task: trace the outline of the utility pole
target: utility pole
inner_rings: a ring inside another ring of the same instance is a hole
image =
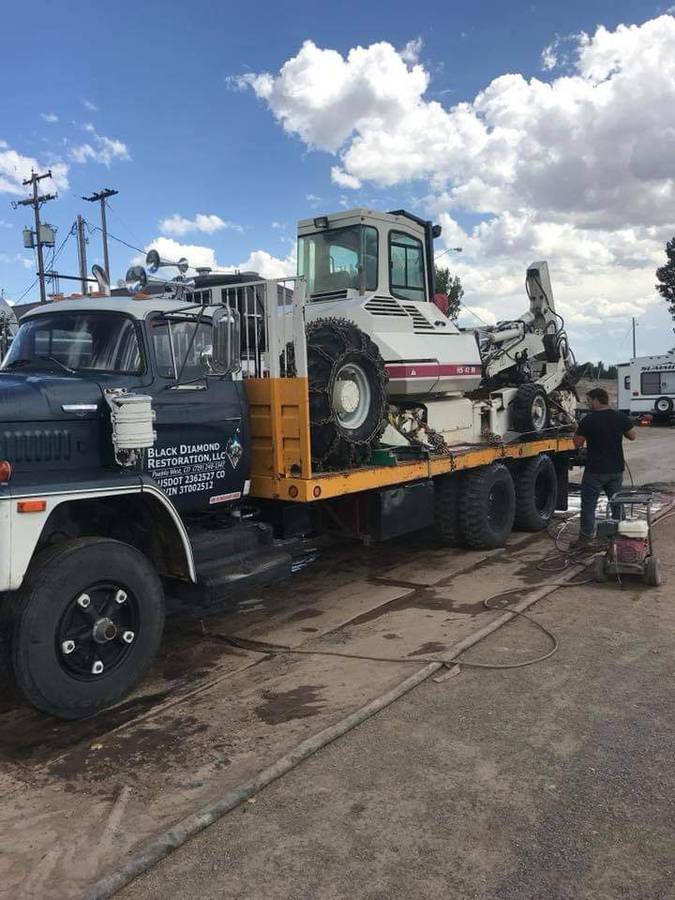
[[[41,235],[39,210],[42,204],[56,198],[56,194],[38,195],[38,183],[45,178],[51,178],[52,174],[50,169],[47,173],[39,175],[32,170],[31,178],[23,181],[24,186],[32,185],[32,197],[20,201],[16,201],[11,204],[14,209],[20,206],[32,206],[34,211],[35,229],[35,237],[38,260],[38,276],[40,288],[40,302],[45,304],[46,300],[44,261],[42,249],[43,243]]]
[[[78,253],[81,287],[82,294],[85,296],[88,292],[87,263],[86,256],[86,244],[84,230],[84,220],[81,215],[77,215],[76,226]]]
[[[632,317],[632,359],[636,358],[637,355],[636,350],[636,329],[637,325],[635,317]]]
[[[94,193],[88,197],[82,197],[83,200],[90,202],[100,202],[100,212],[103,250],[104,268],[108,281],[110,281],[110,275],[107,233],[107,225],[105,208],[107,198],[116,195],[119,191],[106,188],[100,191]]]

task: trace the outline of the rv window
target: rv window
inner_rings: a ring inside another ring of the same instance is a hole
[[[624,389],[629,390],[630,390],[630,376],[628,375],[624,377]]]
[[[647,395],[661,394],[661,372],[643,372],[641,375],[641,393]]]
[[[660,393],[665,394],[675,394],[675,372],[670,371],[661,373],[661,388]]]

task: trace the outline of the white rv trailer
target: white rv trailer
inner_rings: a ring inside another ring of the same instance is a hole
[[[629,414],[649,413],[660,420],[672,420],[675,409],[675,350],[664,355],[637,357],[626,363],[618,365],[618,408]]]

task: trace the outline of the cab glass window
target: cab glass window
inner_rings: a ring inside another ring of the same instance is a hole
[[[363,292],[377,290],[377,278],[378,234],[376,229],[370,226],[357,225],[343,228],[325,230],[301,237],[298,243],[298,274],[306,278],[308,295],[318,297],[351,289]]]
[[[198,323],[194,319],[176,320],[156,319],[149,323],[151,340],[155,356],[158,375],[167,378],[175,378],[182,371],[181,381],[188,381],[202,377],[207,373],[202,360],[202,353],[212,345],[212,330],[210,321]]]
[[[45,368],[55,365],[74,371],[95,371],[114,374],[139,374],[144,370],[136,323],[129,317],[114,312],[63,312],[34,316],[22,323],[3,363],[3,369],[24,367]]]
[[[391,231],[389,241],[390,289],[392,295],[399,298],[420,301],[425,301],[424,260],[424,251],[422,242],[402,232]]]

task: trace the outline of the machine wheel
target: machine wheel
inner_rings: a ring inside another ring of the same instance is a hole
[[[372,447],[377,443],[386,425],[386,390],[387,376],[384,362],[376,344],[352,323],[341,319],[319,319],[307,325],[307,342],[312,463],[317,468],[349,468],[367,461]]]
[[[661,570],[658,558],[650,555],[646,560],[643,575],[644,583],[650,586],[659,586],[663,582]]]
[[[606,558],[604,553],[595,557],[592,564],[592,577],[595,582],[603,583],[608,581],[608,574],[606,570]]]
[[[463,477],[461,473],[439,476],[434,479],[434,539],[443,546],[455,547],[462,545],[462,533],[459,516],[460,497],[463,486]]]
[[[515,515],[515,490],[513,480],[509,471],[504,465],[497,463],[468,472],[465,477],[465,482],[460,498],[460,523],[463,538],[467,545],[475,549],[490,549],[503,546],[512,529]]]
[[[539,385],[532,383],[527,383],[519,387],[515,397],[511,403],[511,417],[513,430],[522,434],[529,433],[539,434],[548,426],[549,412],[547,397],[545,390]]]
[[[11,663],[14,679],[21,694],[38,709],[64,719],[77,719],[87,717],[121,700],[144,676],[159,648],[164,624],[164,600],[161,582],[151,563],[137,549],[118,541],[100,538],[82,538],[60,543],[37,559],[21,590],[13,623],[11,643]]]
[[[515,478],[516,505],[514,527],[518,530],[529,532],[537,532],[545,529],[552,519],[557,499],[557,476],[554,464],[549,455],[542,454],[523,463]]]
[[[672,413],[673,409],[673,402],[671,398],[667,397],[661,397],[656,400],[654,407],[656,412],[660,414],[667,414]]]

